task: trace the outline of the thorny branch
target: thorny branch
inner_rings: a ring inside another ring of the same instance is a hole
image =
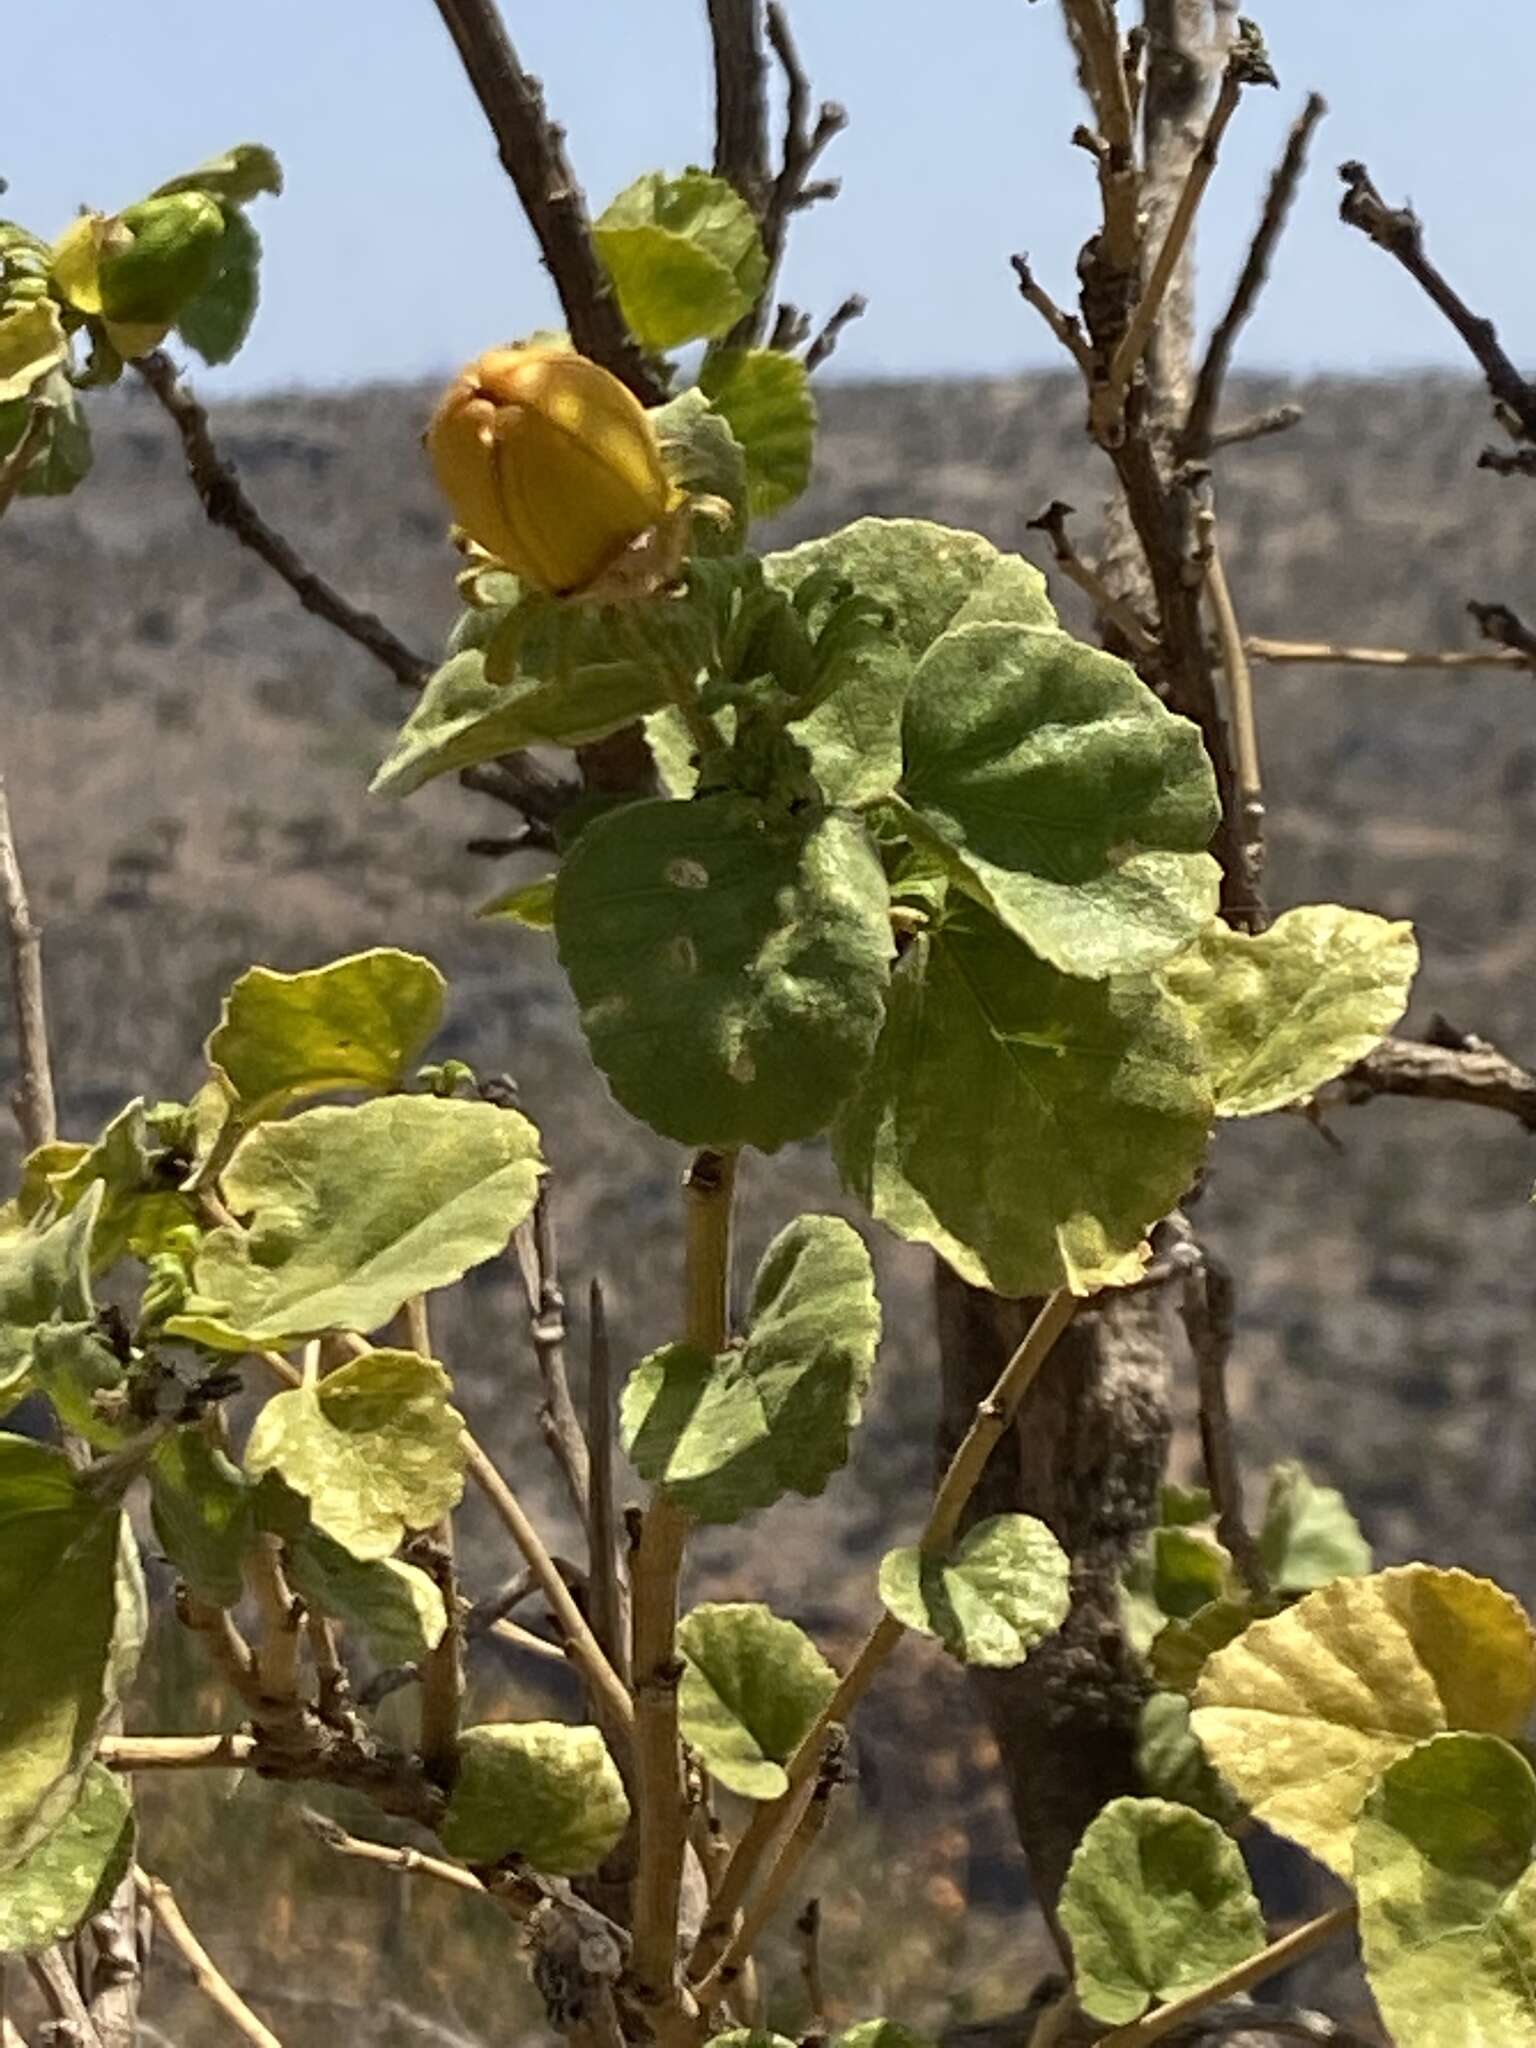
[[[156,349],[134,360],[135,369],[171,419],[181,439],[191,482],[210,522],[230,532],[244,546],[256,553],[292,589],[302,605],[365,649],[405,687],[419,690],[431,672],[432,664],[403,643],[376,616],[353,606],[306,564],[288,540],[264,520],[245,491],[232,466],[218,454],[206,411],[163,351]]]
[[[613,372],[647,406],[663,401],[666,389],[628,330],[595,250],[582,191],[566,154],[564,132],[548,115],[539,82],[525,73],[493,0],[436,0],[438,11],[454,43],[497,144],[499,158],[513,184],[555,286],[575,348]]]

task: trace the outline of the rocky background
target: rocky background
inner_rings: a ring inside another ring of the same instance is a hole
[[[225,986],[252,961],[292,970],[377,942],[430,953],[453,984],[446,1051],[515,1077],[553,1162],[565,1275],[573,1304],[602,1273],[622,1363],[671,1333],[678,1156],[617,1112],[590,1071],[546,939],[472,921],[471,910],[520,871],[467,853],[467,838],[508,829],[511,814],[447,781],[400,805],[364,793],[404,703],[399,687],[201,516],[160,410],[132,392],[96,404],[97,472],[72,500],[21,505],[0,527],[0,751],[45,943],[64,1128],[88,1136],[129,1094],[184,1094]],[[1485,1112],[1386,1102],[1333,1114],[1326,1135],[1298,1117],[1228,1127],[1219,1140],[1200,1222],[1240,1277],[1237,1397],[1250,1466],[1293,1455],[1347,1493],[1382,1557],[1458,1562],[1536,1597],[1531,1474],[1534,1155],[1520,1130]],[[1426,960],[1409,1030],[1437,1013],[1535,1059],[1536,699],[1529,677],[1260,668],[1257,676],[1269,802],[1272,903],[1336,900],[1415,920]],[[1226,559],[1246,629],[1260,634],[1428,647],[1474,645],[1467,599],[1531,600],[1530,498],[1473,466],[1488,431],[1482,396],[1460,380],[1238,387],[1233,412],[1296,397],[1307,411],[1299,428],[1218,457]],[[873,1707],[829,1888],[830,1936],[850,2004],[923,2023],[1015,2001],[1030,1977],[1011,1944],[978,1947],[976,1908],[1016,1903],[1020,1877],[961,1686],[912,1645],[901,1675]],[[1047,564],[1027,521],[1052,497],[1076,502],[1089,548],[1107,483],[1081,431],[1079,389],[1061,377],[827,387],[817,483],[773,538],[796,539],[864,514],[918,514],[976,529]],[[305,1855],[269,1787],[199,1792],[165,1856],[230,1922],[286,2039],[328,2038],[339,2004],[367,2003],[375,2040],[439,2038],[506,2039],[507,1981],[467,2003],[438,1925],[365,1883],[332,1908],[278,1903],[279,1924],[251,1920],[248,1888],[279,1858]],[[380,388],[220,407],[214,428],[264,513],[337,585],[419,647],[437,645],[453,613],[453,562],[417,443],[430,392]],[[868,1615],[878,1553],[914,1529],[929,1468],[934,1354],[923,1255],[877,1246],[890,1341],[856,1462],[817,1504],[795,1504],[701,1546],[699,1589],[772,1600],[838,1648]],[[525,1319],[509,1267],[476,1274],[437,1330],[478,1428],[532,1493],[546,1495]],[[753,1163],[743,1199],[746,1257],[792,1213],[842,1199],[817,1149]],[[170,1675],[142,1725],[197,1722],[191,1666]],[[511,1662],[483,1680],[488,1701],[539,1681]],[[485,1530],[469,1566],[488,1586],[504,1567]],[[249,1808],[235,1843],[216,1799]],[[286,1957],[279,1991],[261,1958]],[[0,1078],[14,1055],[0,1020]]]

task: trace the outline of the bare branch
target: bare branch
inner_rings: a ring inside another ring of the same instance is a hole
[[[1508,649],[1414,651],[1405,649],[1354,646],[1340,643],[1286,641],[1248,636],[1243,645],[1250,661],[1278,665],[1319,666],[1353,666],[1399,670],[1464,671],[1502,669],[1528,674],[1531,664],[1526,657]]]
[[[57,1134],[56,1109],[50,1062],[41,957],[41,929],[33,920],[17,851],[3,775],[0,775],[0,900],[6,919],[11,975],[11,999],[20,1067],[11,1105],[28,1152],[53,1141]]]
[[[1357,1908],[1352,1901],[1310,1921],[1277,1940],[1209,1986],[1159,2007],[1144,2018],[1101,2037],[1098,2048],[1145,2048],[1197,2018],[1203,2011],[1297,1963],[1357,1924]]]
[[[763,317],[772,299],[785,252],[789,221],[795,213],[820,200],[836,196],[836,181],[812,182],[811,174],[826,148],[848,124],[847,112],[838,102],[823,101],[812,120],[810,82],[794,40],[785,9],[777,0],[769,0],[766,17],[768,41],[784,75],[786,99],[785,127],[780,168],[773,181],[761,219],[763,245],[769,263],[758,309],[732,334],[732,341],[748,340],[763,330]]]
[[[1078,319],[1060,308],[1036,278],[1027,256],[1021,253],[1010,258],[1017,278],[1021,296],[1038,312],[1062,347],[1070,354],[1084,376],[1092,380],[1095,370],[1092,354]]]
[[[378,1843],[351,1835],[332,1819],[311,1808],[303,1808],[300,1816],[307,1828],[325,1847],[342,1856],[374,1864],[402,1875],[422,1875],[464,1891],[487,1896],[486,1888],[470,1870],[417,1850],[410,1846]]]
[[[1312,136],[1328,109],[1325,100],[1314,91],[1294,125],[1281,160],[1273,176],[1257,228],[1228,307],[1213,331],[1178,448],[1181,459],[1204,458],[1217,444],[1216,415],[1238,338],[1255,310],[1305,170]]]
[[[1216,167],[1221,143],[1240,102],[1244,87],[1259,84],[1278,85],[1261,38],[1252,24],[1241,24],[1222,78],[1221,86],[1202,140],[1135,309],[1111,361],[1105,403],[1117,409],[1151,339],[1169,289],[1189,246],[1199,208]]]
[[[1206,565],[1206,593],[1215,619],[1223,669],[1226,678],[1237,788],[1241,804],[1241,825],[1248,875],[1256,882],[1263,874],[1265,809],[1257,722],[1250,668],[1240,625],[1213,525]]]
[[[559,1470],[579,1523],[587,1526],[590,1468],[588,1448],[570,1390],[565,1358],[566,1327],[564,1295],[559,1281],[557,1248],[548,1179],[542,1180],[533,1213],[515,1232],[513,1244],[529,1314],[530,1332],[544,1394],[537,1419],[545,1442]]]
[[[1157,640],[1127,600],[1116,597],[1093,569],[1080,558],[1067,532],[1066,523],[1076,508],[1057,499],[1026,525],[1027,529],[1043,532],[1050,541],[1054,560],[1068,578],[1084,591],[1100,616],[1114,625],[1129,645],[1145,657],[1157,652]]]
[[[1207,1479],[1217,1518],[1217,1532],[1249,1591],[1261,1599],[1268,1595],[1269,1583],[1259,1550],[1245,1520],[1241,1474],[1227,1392],[1227,1371],[1235,1335],[1235,1290],[1229,1269],[1195,1239],[1186,1226],[1183,1243],[1186,1271],[1179,1298],[1180,1314],[1196,1367],[1199,1392],[1199,1427]]]
[[[189,1926],[168,1883],[138,1868],[133,1875],[138,1892],[189,1967],[196,1986],[254,2048],[282,2048],[278,2038],[270,2031],[224,1976]]]
[[[359,644],[406,688],[421,689],[434,665],[408,647],[374,615],[355,608],[305,563],[291,543],[261,517],[229,463],[219,456],[206,411],[161,349],[135,359],[134,367],[170,417],[180,436],[192,485],[211,524],[223,528],[262,559],[293,590],[302,606]]]
[[[645,405],[657,405],[667,392],[628,329],[594,247],[584,197],[565,152],[564,132],[548,115],[539,82],[524,72],[494,0],[436,0],[438,11],[451,36],[496,141],[500,161],[512,181],[555,286],[575,348],[619,377]]]
[[[623,1681],[629,1680],[629,1598],[615,1510],[613,1466],[615,1426],[611,1355],[604,1294],[600,1280],[594,1276],[590,1284],[587,1413],[587,1440],[590,1451],[588,1537],[591,1616],[595,1633]]]
[[[109,1769],[127,1773],[152,1771],[212,1768],[243,1769],[250,1765],[258,1748],[257,1737],[242,1732],[204,1735],[176,1736],[133,1735],[103,1737],[98,1745],[97,1760]]]
[[[1453,1031],[1442,1023],[1430,1043],[1389,1037],[1324,1093],[1324,1100],[1336,1091],[1344,1103],[1359,1104],[1384,1096],[1441,1101],[1496,1110],[1512,1116],[1528,1131],[1536,1133],[1536,1075],[1517,1065],[1484,1039]]]
[[[707,0],[714,58],[716,125],[714,173],[731,183],[761,220],[766,208],[771,184],[768,150],[767,64],[762,45],[760,0]]]
[[[807,350],[804,360],[807,372],[813,372],[822,367],[835,351],[843,332],[850,324],[864,315],[868,308],[868,301],[862,293],[850,293],[827,319]]]
[[[1222,449],[1277,435],[1300,423],[1305,416],[1304,409],[1298,404],[1287,402],[1213,430],[1209,437],[1209,453]]]
[[[1140,254],[1139,173],[1136,158],[1136,103],[1126,51],[1121,45],[1112,7],[1103,0],[1063,0],[1063,10],[1078,56],[1084,85],[1101,133],[1079,130],[1074,139],[1089,146],[1098,166],[1105,230],[1105,260],[1114,270],[1127,277],[1137,269]]]
[[[1451,323],[1481,368],[1501,415],[1521,439],[1536,443],[1536,386],[1521,375],[1500,344],[1493,322],[1472,312],[1425,252],[1422,224],[1410,208],[1394,209],[1387,207],[1364,164],[1353,160],[1342,165],[1339,174],[1346,188],[1340,218],[1363,233],[1397,261]]]

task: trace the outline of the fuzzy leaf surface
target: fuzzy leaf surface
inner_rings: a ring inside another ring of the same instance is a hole
[[[746,1341],[716,1359],[688,1346],[668,1346],[637,1365],[622,1394],[621,1426],[623,1445],[640,1475],[704,1522],[733,1522],[791,1492],[814,1497],[847,1459],[850,1430],[857,1424],[880,1338],[880,1314],[869,1255],[857,1233],[838,1217],[804,1216],[789,1225],[769,1247],[755,1277]]]
[[[1512,1741],[1522,1735],[1536,1700],[1536,1636],[1519,1602],[1494,1584],[1462,1572],[1409,1564],[1365,1578],[1337,1578],[1273,1619],[1257,1621],[1207,1662],[1194,1693],[1193,1731],[1217,1768],[1261,1822],[1298,1843],[1346,1880],[1352,1869],[1355,1828],[1363,1805],[1383,1773],[1424,1739],[1450,1731],[1486,1732]]]
[[[1069,1603],[1069,1562],[1051,1530],[1033,1517],[1006,1513],[975,1524],[946,1557],[925,1557],[916,1546],[893,1550],[883,1558],[879,1575],[880,1598],[890,1613],[906,1627],[939,1640],[962,1664],[1000,1669],[1014,1668],[1065,1619]]]
[[[1066,636],[1000,621],[952,628],[918,663],[905,704],[903,794],[922,832],[1016,937],[1063,972],[1095,978],[1156,968],[1188,945],[1216,914],[1219,874],[1205,848],[1220,817],[1215,778],[1197,727],[1168,711],[1126,663]]]
[[[167,1321],[167,1331],[221,1349],[283,1348],[331,1330],[374,1331],[393,1317],[410,1296],[453,1284],[472,1267],[498,1255],[533,1205],[542,1168],[536,1131],[521,1115],[486,1103],[393,1095],[350,1108],[318,1107],[279,1124],[263,1124],[243,1139],[223,1177],[225,1201],[240,1222],[210,1232],[193,1265],[196,1295],[187,1312]]]
[[[757,1603],[724,1603],[696,1607],[679,1625],[676,1645],[685,1665],[678,1698],[681,1732],[715,1779],[740,1796],[758,1800],[778,1799],[789,1787],[783,1767],[836,1689],[838,1676],[803,1630]]]
[[[1360,1906],[1362,1944],[1369,1986],[1398,2048],[1528,2048],[1536,2044],[1536,1774],[1520,1752],[1494,1737],[1462,1733],[1436,1736],[1391,1766],[1366,1803],[1356,1836],[1354,1875]]]
[[[1154,2002],[1170,2002],[1209,1984],[1266,1946],[1265,1924],[1238,1847],[1219,1825],[1188,1808],[1159,1799],[1119,1798],[1107,1805],[1090,1825],[1074,1855],[1061,1896],[1059,1914],[1072,1943],[1078,1998],[1088,2013],[1107,2024],[1124,2025],[1139,2019]]]
[[[878,859],[861,826],[833,814],[795,817],[746,796],[718,795],[683,803],[663,799],[632,804],[597,818],[578,839],[560,872],[555,891],[556,936],[592,1054],[620,1103],[662,1135],[689,1145],[755,1145],[766,1152],[825,1128],[866,1063],[880,1029],[891,953],[887,890]]]
[[[440,1835],[450,1853],[477,1864],[517,1854],[545,1875],[575,1876],[595,1869],[618,1842],[629,1820],[629,1806],[617,1769],[597,1728],[548,1722],[486,1724],[465,1730],[461,1743],[458,1774]]]
[[[1262,934],[1251,936],[1214,921],[1187,952],[1168,963],[1163,975],[1169,988],[1187,1007],[1200,1036],[1216,1096],[1218,1116],[1253,1116],[1305,1101],[1376,1047],[1403,1014],[1420,960],[1412,926],[1331,904],[1299,907],[1285,912]]]
[[[1084,1293],[1135,1276],[1145,1233],[1187,1191],[1204,1157],[1213,1111],[1195,1040],[1178,1007],[1147,979],[1089,980],[1063,975],[1035,955],[978,906],[967,905],[940,927],[917,935],[893,973],[886,1025],[863,1084],[834,1127],[833,1148],[845,1181],[896,1234],[934,1246],[967,1279],[1006,1295],[1044,1294],[1064,1285]]]

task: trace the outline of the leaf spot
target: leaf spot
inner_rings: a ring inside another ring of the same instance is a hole
[[[710,880],[709,871],[703,864],[692,858],[679,857],[667,862],[664,871],[666,879],[676,887],[696,890],[708,888]]]

